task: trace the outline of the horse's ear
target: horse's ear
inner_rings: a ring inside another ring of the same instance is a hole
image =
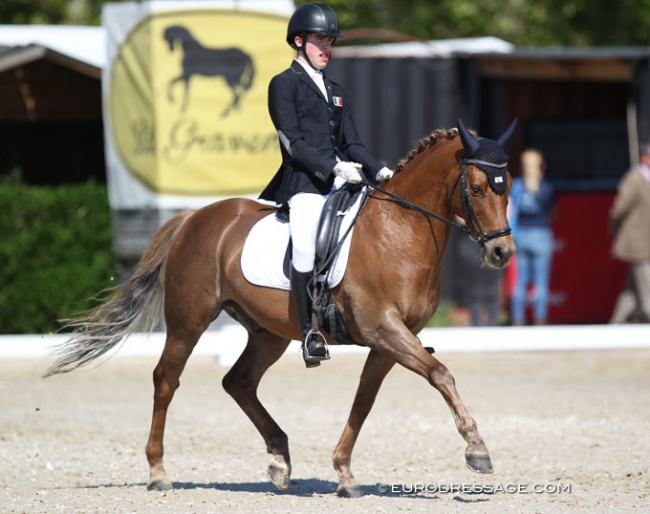
[[[515,133],[517,127],[518,119],[519,118],[515,118],[509,126],[499,138],[497,142],[501,145],[505,152],[511,143]]]
[[[472,154],[477,151],[480,145],[478,141],[473,137],[465,127],[460,117],[457,121],[457,126],[462,143],[465,150],[467,154]]]

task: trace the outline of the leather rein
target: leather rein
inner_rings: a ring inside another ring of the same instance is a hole
[[[367,186],[388,196],[407,208],[414,210],[424,215],[441,221],[449,225],[460,229],[481,246],[493,239],[506,236],[511,234],[511,229],[509,226],[485,233],[480,222],[478,215],[474,207],[468,187],[467,164],[461,161],[461,165],[448,199],[450,203],[458,185],[460,183],[461,204],[465,215],[465,226],[455,222],[417,205],[376,185],[366,183]],[[474,237],[473,233],[475,226],[479,235]]]

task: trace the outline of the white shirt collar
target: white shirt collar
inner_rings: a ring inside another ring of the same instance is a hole
[[[321,71],[314,68],[308,64],[298,59],[294,60],[301,65],[310,76],[311,77],[315,75],[318,75],[322,77],[323,75]]]
[[[295,59],[296,62],[300,64],[310,77],[314,81],[321,91],[327,101],[328,98],[324,83],[324,76],[322,71],[316,69],[298,59]]]

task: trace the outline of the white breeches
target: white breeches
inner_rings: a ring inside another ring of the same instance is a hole
[[[336,190],[341,188],[345,182],[337,176],[330,194],[322,195],[311,193],[299,193],[290,198],[288,202],[290,209],[289,217],[290,229],[293,247],[292,254],[292,265],[299,272],[312,272],[315,261],[315,244],[320,216],[327,198]]]
[[[289,201],[290,212],[289,216],[290,222],[290,229],[293,247],[292,254],[292,265],[299,272],[312,272],[315,260],[315,244],[319,219],[327,197],[318,194],[306,193],[300,193],[293,196]]]

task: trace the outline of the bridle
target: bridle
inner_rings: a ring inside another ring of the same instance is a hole
[[[461,165],[448,199],[450,204],[456,190],[460,182],[461,205],[465,214],[465,226],[455,222],[417,205],[376,185],[364,181],[367,186],[388,196],[400,204],[408,208],[419,212],[424,215],[441,221],[449,225],[460,229],[481,246],[493,239],[510,235],[512,230],[509,226],[485,233],[480,222],[478,215],[474,207],[468,187],[467,166],[468,163],[461,161]],[[474,236],[474,227],[479,236]]]
[[[478,215],[474,207],[468,187],[467,168],[468,161],[461,160],[461,167],[458,175],[455,181],[449,196],[450,204],[459,181],[461,184],[461,203],[465,216],[465,220],[467,227],[467,232],[470,238],[482,245],[493,239],[510,235],[512,231],[509,226],[485,233],[480,222]],[[475,223],[479,235],[475,238],[472,234]]]

